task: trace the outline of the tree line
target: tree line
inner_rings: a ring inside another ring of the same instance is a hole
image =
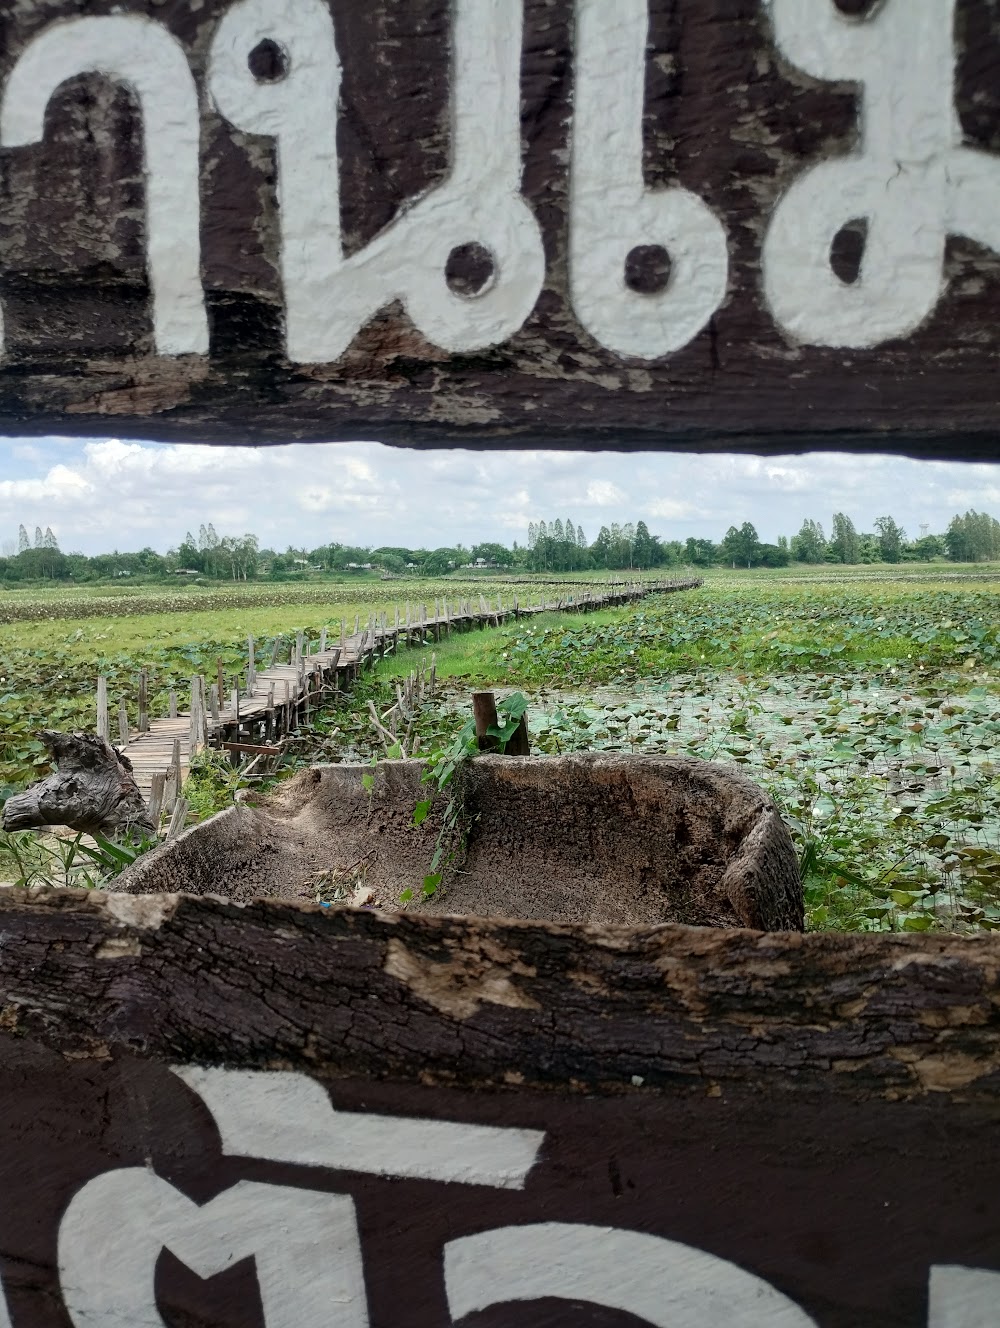
[[[527,543],[509,546],[496,542],[426,548],[355,546],[334,542],[313,548],[262,549],[256,535],[219,536],[210,522],[162,555],[148,546],[136,552],[114,552],[92,556],[62,552],[50,527],[36,527],[32,540],[23,524],[0,556],[0,583],[46,580],[78,583],[126,577],[162,579],[196,576],[223,581],[302,579],[323,572],[434,576],[474,567],[533,572],[611,571],[684,567],[783,567],[792,563],[849,565],[947,559],[957,562],[1000,561],[1000,520],[973,510],[954,517],[943,535],[922,532],[912,540],[891,516],[878,517],[874,530],[860,533],[845,513],[835,513],[828,537],[820,521],[805,518],[798,533],[772,544],[761,541],[752,522],[730,527],[718,543],[706,538],[666,539],[650,532],[645,522],[603,525],[592,543],[581,526],[568,517],[529,522]]]

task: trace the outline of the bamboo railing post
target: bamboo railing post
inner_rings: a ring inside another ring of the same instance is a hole
[[[174,804],[171,818],[166,835],[166,839],[172,839],[183,829],[188,809],[188,803],[184,798],[178,795]]]
[[[110,728],[108,708],[107,676],[98,676],[97,681],[96,710],[96,728],[97,736],[110,743]]]
[[[148,673],[147,669],[142,669],[139,674],[138,695],[138,732],[143,733],[148,732],[149,728],[148,701]]]
[[[148,805],[150,821],[158,833],[160,815],[162,807],[166,781],[166,773],[162,771],[151,774],[151,791]]]
[[[189,735],[189,747],[191,758],[195,755],[202,744],[203,723],[201,719],[200,708],[202,703],[201,684],[201,676],[192,676],[190,680],[190,712]]]

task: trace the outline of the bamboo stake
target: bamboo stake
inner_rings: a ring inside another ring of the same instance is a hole
[[[165,839],[169,840],[176,836],[183,829],[188,809],[188,803],[183,797],[178,796],[174,804],[170,822]]]
[[[160,813],[162,806],[166,780],[166,773],[161,771],[153,773],[151,780],[151,792],[148,806],[150,820],[158,833]]]
[[[148,703],[148,673],[147,669],[142,669],[139,676],[138,697],[138,729],[140,733],[146,733],[149,728]]]
[[[110,729],[108,709],[107,678],[103,676],[97,676],[97,693],[96,704],[97,716],[96,729],[98,737],[110,742]]]

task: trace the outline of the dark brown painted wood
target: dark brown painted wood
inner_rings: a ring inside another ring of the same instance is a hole
[[[671,927],[624,930],[406,916],[261,902],[245,907],[186,897],[109,897],[87,892],[12,892],[0,904],[4,945],[0,987],[0,1154],[5,1201],[0,1210],[0,1271],[14,1328],[65,1328],[55,1242],[65,1212],[110,1172],[146,1185],[151,1174],[202,1206],[247,1181],[269,1186],[270,1203],[314,1193],[350,1194],[356,1205],[372,1326],[448,1324],[441,1255],[446,1243],[511,1225],[570,1223],[616,1250],[624,1233],[644,1233],[726,1260],[772,1285],[825,1328],[925,1328],[930,1267],[1000,1268],[1000,1168],[994,1147],[1000,1062],[996,937],[782,936]],[[378,1176],[361,1149],[348,1166],[288,1161],[311,1122],[320,1150],[340,1136],[319,1098],[304,1119],[290,1098],[285,1128],[269,1135],[265,1119],[242,1157],[217,1132],[227,1123],[169,1069],[197,1065],[270,1072],[270,1084],[321,1084],[337,1111],[541,1131],[545,1136],[522,1189]],[[205,1326],[265,1324],[251,1263],[204,1281],[166,1250],[156,1262],[156,1299],[166,1322]],[[469,1316],[468,1325],[633,1325],[654,1320],[548,1298]],[[114,1228],[142,1249],[144,1218],[126,1206],[114,1213]],[[66,1216],[63,1240],[83,1239],[81,1210]],[[508,1268],[511,1295],[525,1267]],[[274,1229],[274,1249],[291,1233]]]
[[[333,363],[294,363],[286,356],[275,154],[270,140],[232,128],[205,93],[207,51],[227,6],[219,0],[91,0],[85,15],[134,14],[155,20],[179,42],[201,95],[201,271],[209,320],[210,354],[156,355],[152,339],[142,142],[135,99],[117,82],[88,73],[62,83],[49,102],[42,142],[1,148],[0,283],[8,346],[0,368],[0,430],[8,434],[65,433],[229,442],[372,438],[408,445],[592,447],[770,451],[837,448],[944,457],[997,458],[997,327],[1000,320],[1000,256],[983,243],[953,235],[947,238],[941,297],[915,330],[865,350],[802,345],[775,321],[762,291],[762,239],[787,188],[817,163],[854,152],[859,142],[859,87],[805,73],[777,50],[766,5],[754,0],[651,0],[643,126],[645,181],[652,189],[680,184],[705,202],[725,228],[730,263],[726,295],[703,329],[679,350],[647,361],[616,354],[584,328],[569,299],[568,155],[576,71],[572,0],[526,0],[520,83],[524,197],[541,228],[546,262],[542,289],[521,330],[485,350],[451,353],[420,332],[398,302],[374,314]],[[414,199],[443,182],[449,167],[450,9],[444,0],[330,2],[343,69],[338,137],[343,233],[348,254],[363,248]],[[991,0],[957,0],[955,106],[965,145],[981,151],[991,171],[1000,147],[1000,16]],[[6,82],[30,40],[81,9],[75,0],[12,0],[0,12],[0,82]],[[627,255],[621,280],[639,293],[660,290],[669,265],[656,245],[639,245]],[[829,262],[842,283],[856,280],[867,234],[862,218],[837,234]],[[448,275],[454,289],[480,289],[484,256],[471,243],[449,257]],[[281,80],[281,64],[265,44],[250,60],[257,78]],[[861,7],[860,27],[886,7]],[[816,0],[819,17],[834,1]],[[934,68],[948,71],[949,51]]]

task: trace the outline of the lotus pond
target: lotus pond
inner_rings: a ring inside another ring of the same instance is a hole
[[[865,584],[718,578],[699,591],[660,598],[595,624],[585,618],[519,624],[459,641],[438,649],[437,670],[443,681],[435,703],[425,704],[417,721],[423,747],[444,745],[467,717],[469,692],[480,686],[521,689],[530,698],[530,731],[536,751],[616,750],[697,756],[739,764],[777,800],[796,841],[804,877],[810,927],[858,930],[1000,929],[1000,689],[1000,582],[879,583],[877,595]],[[368,758],[380,751],[374,734],[357,706],[322,718],[306,749],[322,759]],[[392,704],[395,676],[413,667],[413,655],[402,655],[361,686],[377,703]]]

